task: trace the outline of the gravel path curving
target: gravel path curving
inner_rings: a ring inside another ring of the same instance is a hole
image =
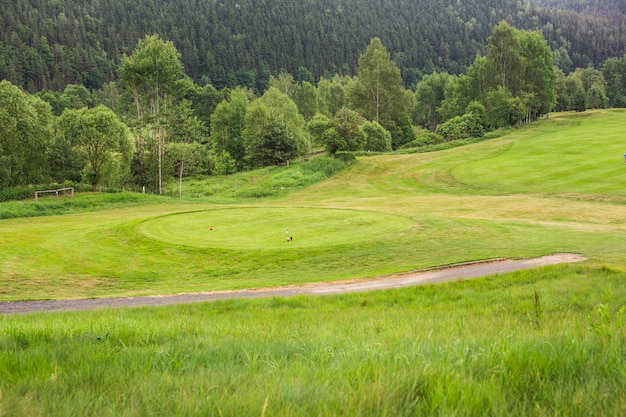
[[[584,256],[576,254],[560,253],[531,259],[511,260],[502,258],[458,264],[441,267],[370,279],[317,283],[293,286],[214,292],[154,296],[86,299],[0,302],[0,314],[24,314],[38,312],[72,311],[108,308],[151,306],[159,306],[199,302],[206,302],[227,299],[235,299],[269,297],[287,297],[299,295],[327,295],[399,288],[462,279],[469,279],[557,264],[578,262],[586,260]]]

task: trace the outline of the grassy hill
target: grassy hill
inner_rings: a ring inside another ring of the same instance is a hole
[[[232,289],[365,277],[463,261],[497,257],[523,258],[558,252],[578,252],[590,258],[582,264],[547,267],[475,280],[373,293],[329,297],[230,301],[171,307],[0,317],[0,415],[325,415],[443,415],[482,416],[623,415],[626,410],[626,254],[625,143],[626,111],[607,110],[580,114],[560,114],[493,140],[435,153],[362,157],[356,164],[328,180],[285,196],[220,205],[205,199],[115,208],[96,212],[0,221],[0,296],[1,300],[153,294]],[[295,239],[285,243],[286,226]]]

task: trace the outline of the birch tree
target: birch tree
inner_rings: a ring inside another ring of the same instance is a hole
[[[147,142],[144,135],[148,135],[151,145],[155,148],[157,167],[156,189],[159,194],[163,194],[163,165],[167,131],[168,106],[171,105],[173,95],[176,89],[176,81],[183,77],[183,69],[180,59],[180,54],[172,42],[163,41],[158,35],[150,35],[139,41],[136,48],[130,56],[125,56],[122,60],[120,71],[120,78],[127,89],[131,94],[133,100],[136,120],[135,136],[137,151],[138,174],[140,185],[146,185],[148,179],[145,167],[145,155]]]
[[[391,122],[401,119],[409,114],[412,95],[403,88],[401,74],[395,63],[391,60],[390,55],[379,38],[373,38],[363,54],[358,59],[358,76],[348,92],[350,107],[363,115],[366,119],[375,121],[384,126],[388,126]]]

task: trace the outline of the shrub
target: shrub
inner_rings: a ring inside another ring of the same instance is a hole
[[[432,131],[424,130],[417,135],[416,139],[402,146],[403,149],[436,145],[444,142],[446,140],[442,136]]]
[[[483,135],[484,131],[481,118],[477,113],[467,113],[466,114],[452,118],[437,127],[436,132],[448,141],[468,138],[469,137],[479,137]]]
[[[361,128],[366,137],[364,149],[368,151],[379,152],[391,151],[391,134],[383,127],[375,121],[371,122],[366,120],[362,125]]]

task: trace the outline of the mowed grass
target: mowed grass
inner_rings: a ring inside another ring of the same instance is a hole
[[[575,115],[556,116],[556,121],[542,121],[540,126],[546,126],[541,132],[508,143],[500,148],[501,152],[482,160],[459,165],[452,170],[454,177],[464,183],[505,192],[528,193],[573,193],[606,194],[626,197],[626,166],[623,161],[626,150],[626,125],[624,112],[620,110],[605,110]],[[561,118],[565,119],[567,123],[561,123]]]
[[[622,192],[623,176],[611,174],[617,169],[626,170],[622,160],[598,165],[605,170],[584,176],[589,153],[602,153],[612,160],[620,143],[619,126],[626,128],[624,111],[600,111],[581,116],[574,114],[559,115],[496,139],[445,151],[425,154],[366,157],[335,177],[280,199],[263,200],[252,206],[210,204],[205,199],[187,203],[151,204],[86,213],[0,221],[0,300],[144,295],[249,288],[366,277],[473,260],[498,257],[525,258],[557,252],[579,252],[599,264],[626,265],[626,206]],[[567,153],[567,140],[576,130],[597,132],[601,140],[576,141],[568,164],[578,176],[559,175],[560,166],[544,169],[540,174],[560,180],[558,191],[528,192],[527,178],[538,175],[534,164],[520,164],[525,169],[511,180],[504,167],[514,166],[521,157],[517,150],[535,143],[537,164],[553,159],[555,153]],[[608,183],[612,192],[588,192],[599,182]],[[221,214],[215,225],[204,213]],[[294,236],[294,242],[286,243],[285,237]]]
[[[482,279],[370,293],[325,297],[226,301],[169,307],[0,317],[0,410],[3,416],[59,416],[63,415],[168,416],[277,416],[414,416],[418,415],[465,416],[623,416],[626,411],[626,306],[626,271],[578,264],[569,266],[555,266]]]
[[[414,222],[407,218],[363,211],[301,208],[286,208],[258,207],[256,208],[234,208],[183,213],[165,216],[145,221],[135,226],[135,232],[163,242],[202,248],[208,247],[247,250],[279,249],[284,250],[292,250],[300,248],[325,247],[367,242],[372,243],[380,239],[395,240],[411,230]]]
[[[438,415],[443,416],[622,416],[626,414],[626,203],[623,188],[622,132],[626,131],[625,110],[558,115],[493,140],[430,154],[366,156],[342,173],[296,193],[244,205],[218,205],[205,200],[150,204],[86,213],[0,221],[0,300],[154,294],[246,288],[365,277],[471,260],[498,257],[525,258],[557,252],[580,252],[588,261],[466,281],[370,293],[334,296],[237,300],[169,307],[0,317],[0,416],[108,415],[123,416],[181,415],[390,416]],[[199,230],[214,224],[203,216],[220,212],[222,222],[237,220],[245,232],[220,245]],[[337,231],[318,243],[296,234],[298,216]],[[254,229],[276,232],[276,247],[245,239]],[[352,216],[363,214],[368,235],[358,236],[358,227],[342,227]],[[549,163],[559,154],[566,155],[567,167]],[[602,164],[588,165],[590,153],[604,159]],[[268,227],[266,213],[279,218],[284,220]],[[294,232],[294,242],[285,243],[286,227]],[[586,141],[570,141],[580,131]]]

